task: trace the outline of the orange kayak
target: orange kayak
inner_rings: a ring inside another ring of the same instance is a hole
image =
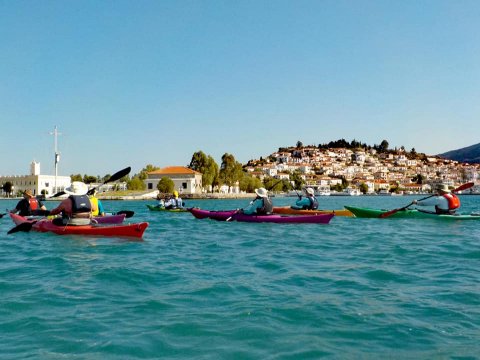
[[[273,207],[273,214],[300,215],[310,215],[329,214],[333,214],[337,216],[341,216],[352,217],[353,213],[346,209],[330,210],[299,210],[293,209],[289,206],[284,206],[280,207]]]

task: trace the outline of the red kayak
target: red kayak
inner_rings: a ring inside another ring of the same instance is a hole
[[[285,216],[276,214],[268,215],[247,215],[242,213],[237,210],[215,211],[204,210],[197,208],[190,208],[189,210],[193,216],[199,219],[209,218],[220,221],[254,222],[255,223],[263,222],[274,223],[303,223],[328,224],[335,215],[330,213],[329,214]]]
[[[144,232],[148,226],[147,222],[128,224],[122,224],[118,225],[112,224],[107,224],[103,225],[99,224],[84,225],[78,226],[60,226],[53,224],[51,220],[46,219],[36,220],[28,220],[27,218],[14,214],[9,214],[16,225],[21,226],[26,223],[31,226],[31,230],[39,232],[51,232],[60,235],[84,235],[95,236],[118,237],[126,237],[141,238]]]

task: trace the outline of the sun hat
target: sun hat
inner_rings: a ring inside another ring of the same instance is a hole
[[[441,184],[437,186],[437,191],[441,191],[446,193],[450,193],[451,192],[448,185],[445,184]]]
[[[83,195],[87,194],[88,190],[88,186],[84,183],[79,181],[73,181],[70,186],[64,189],[65,193],[71,195]]]
[[[254,190],[256,191],[254,192],[260,197],[265,198],[269,195],[267,195],[268,191],[264,188],[259,188]]]
[[[306,193],[312,195],[313,197],[314,193],[314,189],[310,187],[309,187],[305,189]]]
[[[31,197],[33,197],[33,194],[31,190],[29,189],[28,189],[24,191],[23,194],[24,195]]]

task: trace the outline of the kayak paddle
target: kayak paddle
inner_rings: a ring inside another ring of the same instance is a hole
[[[7,234],[10,234],[15,233],[20,231],[25,232],[29,232],[37,221],[36,220],[34,221],[29,221],[21,223],[8,231]]]
[[[379,215],[379,218],[385,218],[390,216],[400,211],[406,210],[406,209],[414,204],[414,202],[412,202],[406,206],[388,211],[383,213]],[[456,192],[464,190],[471,188],[474,184],[473,182],[469,182],[469,183],[464,184],[452,190],[452,192]],[[437,194],[433,194],[433,195],[428,196],[416,201],[422,201],[424,200],[432,197],[437,196]]]
[[[125,176],[129,174],[131,170],[131,167],[127,167],[127,168],[121,170],[114,174],[108,179],[101,184],[103,185],[110,182],[112,182],[118,180]],[[99,186],[91,189],[87,192],[87,195],[92,195],[94,192]]]
[[[131,166],[121,170],[111,176],[110,177],[110,178],[103,182],[100,186],[120,179],[125,176],[129,174],[131,170]],[[59,192],[58,192],[49,198],[55,198],[66,194],[65,191],[61,191]],[[98,187],[91,188],[93,189],[88,190],[87,195],[92,195],[94,192]]]
[[[134,213],[134,211],[126,210],[122,210],[115,213],[112,213],[112,215],[118,215],[125,214],[126,219],[127,218],[129,218],[133,217]]]

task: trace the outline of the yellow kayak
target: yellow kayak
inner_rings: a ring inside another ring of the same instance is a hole
[[[280,207],[273,207],[273,213],[276,214],[299,215],[307,215],[330,214],[334,214],[337,216],[341,216],[352,217],[353,213],[346,209],[330,210],[323,210],[319,209],[315,210],[299,210],[293,209],[289,206],[284,206]]]

